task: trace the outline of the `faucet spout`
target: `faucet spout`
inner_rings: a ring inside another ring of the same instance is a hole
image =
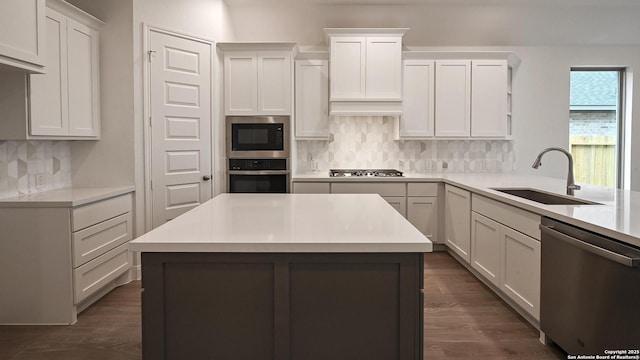
[[[558,151],[566,155],[568,159],[568,164],[567,187],[567,195],[573,196],[575,190],[580,190],[581,188],[580,186],[575,184],[574,178],[573,165],[573,158],[570,152],[562,148],[556,147],[551,147],[543,150],[539,153],[532,166],[532,168],[536,169],[542,165],[541,161],[544,154],[550,151]]]

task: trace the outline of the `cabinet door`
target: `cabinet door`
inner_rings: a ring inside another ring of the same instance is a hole
[[[500,287],[500,249],[502,225],[495,221],[472,211],[471,218],[471,266],[483,275],[483,276],[497,287]]]
[[[500,253],[501,257],[500,266],[501,270],[500,289],[508,296],[529,313],[537,320],[539,319],[540,307],[540,264],[541,260],[540,253],[540,242],[530,237],[509,228],[503,226],[503,231],[501,249]]]
[[[435,121],[435,132],[436,136],[445,137],[468,137],[470,134],[470,110],[471,106],[470,97],[471,75],[471,62],[466,60],[452,60],[448,61],[440,61],[436,62],[436,76]]]
[[[472,103],[471,108],[471,136],[480,137],[502,137],[507,135],[507,103],[508,81],[508,66],[506,60],[474,60],[472,63],[471,99]]]
[[[253,51],[230,51],[225,53],[224,58],[224,89],[225,115],[255,115],[258,113],[257,68],[257,52]]]
[[[471,198],[469,192],[446,184],[445,189],[445,244],[453,251],[468,263],[470,262],[470,232]]]
[[[46,27],[47,65],[45,74],[33,74],[29,76],[30,86],[30,104],[29,129],[30,135],[44,135],[63,136],[69,134],[68,109],[69,103],[68,99],[67,48],[67,22],[66,17],[50,9],[47,9]]]
[[[67,19],[68,81],[69,117],[69,135],[74,136],[99,136],[99,75],[98,52],[98,33],[94,30],[71,19]]]
[[[403,68],[403,113],[400,121],[399,138],[417,138],[430,137],[434,136],[434,119],[435,83],[434,78],[435,72],[434,67],[436,62],[429,60],[405,60]]]
[[[295,109],[295,134],[296,138],[329,139],[328,91],[328,60],[300,60],[296,61],[295,80],[295,99],[296,104]]]
[[[331,91],[330,95],[331,101],[339,100],[362,99],[366,97],[365,90],[366,42],[364,37],[332,37],[331,42],[330,66]]]
[[[319,182],[315,183],[311,182],[293,182],[293,189],[292,193],[301,194],[330,194],[330,182]]]
[[[401,37],[366,37],[365,86],[365,94],[367,99],[395,100],[402,101],[402,66],[401,62],[402,50],[402,46]]]
[[[438,197],[407,197],[407,218],[411,224],[415,226],[419,230],[433,242],[437,242],[438,226],[437,228],[438,220]]]
[[[46,58],[46,29],[45,0],[28,0],[10,1],[0,1],[0,63],[34,72],[42,73]]]
[[[406,218],[407,212],[407,202],[406,197],[383,197],[384,201],[385,200],[393,207],[404,217]]]
[[[257,76],[258,86],[257,90],[258,102],[258,115],[291,115],[291,52],[276,52],[258,52],[257,63]]]

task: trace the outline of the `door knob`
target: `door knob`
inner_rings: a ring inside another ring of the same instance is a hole
[[[208,175],[204,175],[206,176],[203,176],[203,180],[206,181],[208,181],[212,178]]]

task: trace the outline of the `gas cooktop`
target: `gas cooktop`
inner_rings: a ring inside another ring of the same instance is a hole
[[[329,177],[403,177],[403,172],[393,169],[333,169],[329,170]]]

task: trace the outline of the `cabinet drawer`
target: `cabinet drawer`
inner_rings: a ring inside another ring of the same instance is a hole
[[[438,196],[438,183],[407,183],[407,192],[408,196]]]
[[[131,194],[127,194],[75,208],[72,210],[72,223],[73,231],[77,231],[128,212],[131,212],[132,206]]]
[[[320,182],[316,183],[308,182],[297,182],[293,184],[293,193],[306,194],[330,194],[330,182]]]
[[[474,194],[472,196],[472,210],[509,227],[536,239],[540,241],[540,233],[539,226],[542,218],[538,215],[488,198]]]
[[[384,197],[391,197],[406,196],[406,183],[331,183],[331,193],[354,194],[378,194]]]
[[[128,242],[114,249],[98,257],[79,267],[73,271],[74,285],[74,300],[76,304],[80,302],[113,280],[127,271],[131,267]]]
[[[129,240],[132,239],[132,214],[129,212],[74,233],[73,236],[73,267],[75,268],[99,256]]]

